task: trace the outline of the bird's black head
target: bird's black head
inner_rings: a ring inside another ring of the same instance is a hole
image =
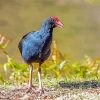
[[[47,18],[43,24],[46,26],[50,27],[48,28],[53,28],[58,27],[63,28],[64,26],[59,19],[55,16],[50,16],[52,17]]]

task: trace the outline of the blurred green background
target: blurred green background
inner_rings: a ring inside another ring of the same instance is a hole
[[[55,29],[54,32],[54,38],[57,42],[57,45],[59,49],[62,53],[64,56],[65,54],[67,58],[73,60],[81,59],[86,54],[94,58],[96,57],[100,57],[100,44],[99,46],[100,38],[100,0],[0,0],[0,32],[11,39],[11,41],[8,47],[7,46],[7,51],[9,54],[9,56],[15,59],[19,62],[23,62],[22,61],[18,48],[18,43],[22,36],[28,32],[39,29],[43,20],[49,16],[55,15],[56,16],[64,23],[64,29]],[[0,52],[0,64],[2,61],[2,63],[6,61],[6,58],[2,52]]]

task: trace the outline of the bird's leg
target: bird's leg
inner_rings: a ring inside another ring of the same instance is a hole
[[[39,92],[42,93],[44,92],[42,87],[42,83],[41,74],[41,64],[39,64],[38,70],[38,74],[39,86]]]
[[[41,77],[41,64],[39,64],[38,71],[38,75],[39,85],[39,89],[42,89],[42,84],[41,80],[42,82]]]
[[[32,88],[32,77],[33,67],[31,63],[29,66],[30,67],[30,71],[29,82],[29,86],[27,92],[29,92]]]
[[[30,71],[29,82],[29,87],[32,87],[32,77],[33,67],[31,63],[30,65]]]

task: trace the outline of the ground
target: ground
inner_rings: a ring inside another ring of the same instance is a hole
[[[90,81],[87,81],[83,82],[76,83],[76,82],[67,83],[63,82],[59,82],[59,85],[52,87],[49,88],[45,87],[45,89],[43,90],[45,90],[44,94],[40,95],[39,93],[35,92],[33,92],[34,88],[28,93],[26,93],[26,89],[28,89],[24,86],[10,86],[10,88],[5,88],[1,86],[0,87],[0,100],[100,100],[100,82],[94,81],[88,82]]]

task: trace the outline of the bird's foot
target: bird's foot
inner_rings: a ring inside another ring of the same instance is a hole
[[[32,89],[32,87],[28,87],[28,90],[27,88],[26,93],[29,93]]]
[[[27,93],[29,93],[31,90],[35,92],[35,89],[37,89],[33,86],[28,86],[26,92]]]
[[[36,93],[40,93],[40,95],[44,94],[44,89],[42,88],[37,90],[36,89]]]

